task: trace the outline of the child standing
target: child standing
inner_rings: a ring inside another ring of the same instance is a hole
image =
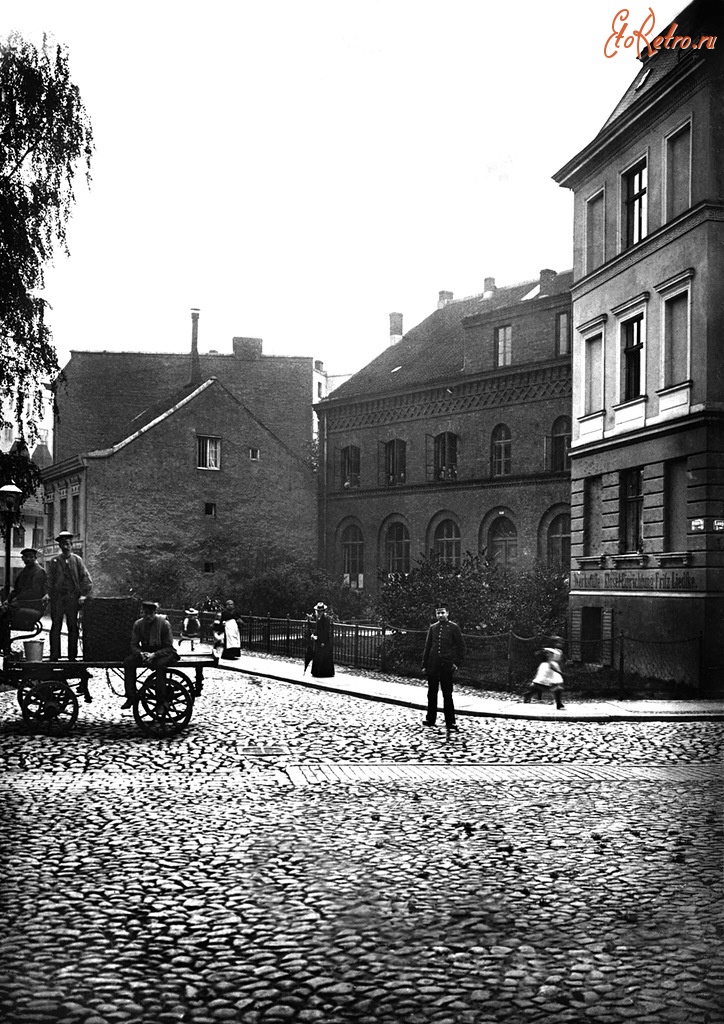
[[[540,695],[544,689],[550,691],[555,699],[556,709],[561,710],[565,707],[562,702],[563,680],[560,664],[562,653],[558,648],[545,648],[538,652],[541,659],[535,676],[523,698],[525,703],[529,703],[534,692]]]

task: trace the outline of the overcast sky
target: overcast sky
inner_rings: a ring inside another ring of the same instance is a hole
[[[71,70],[92,120],[96,143],[92,187],[81,184],[69,232],[70,258],[58,257],[46,283],[54,335],[62,365],[72,349],[187,351],[190,343],[190,306],[200,306],[200,349],[230,351],[234,335],[262,337],[266,354],[321,358],[332,375],[353,372],[374,358],[388,342],[390,311],[400,311],[407,331],[435,309],[440,289],[460,297],[481,292],[486,275],[502,286],[536,277],[543,266],[560,271],[572,267],[572,197],[550,177],[597,133],[640,66],[630,48],[607,60],[603,49],[621,0],[558,0],[512,3],[469,0],[210,0],[192,5],[169,0],[129,0],[114,4],[85,0],[2,0],[0,34],[16,29],[38,44],[46,30],[69,49]],[[686,4],[651,1],[658,31]],[[629,0],[631,28],[641,26],[649,10],[649,0]]]

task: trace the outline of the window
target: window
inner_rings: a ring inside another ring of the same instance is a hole
[[[605,262],[604,237],[604,192],[602,191],[587,201],[586,208],[586,273],[590,273]]]
[[[590,338],[585,340],[584,366],[585,380],[584,403],[584,414],[590,414],[600,411],[603,407],[603,336],[600,334]]]
[[[25,529],[21,526],[17,526],[12,528],[12,547],[17,548],[21,548],[25,547]]]
[[[643,313],[631,318],[621,324],[622,350],[622,375],[623,391],[622,400],[626,402],[641,397],[642,389],[643,321]]]
[[[360,448],[354,445],[350,445],[342,449],[341,454],[341,477],[343,489],[358,488],[360,483]]]
[[[54,502],[50,501],[45,503],[45,513],[47,521],[48,536],[52,539],[55,535],[55,525]]]
[[[348,525],[342,535],[342,557],[344,582],[354,589],[362,589],[364,581],[364,542],[361,529],[355,525]]]
[[[197,436],[197,468],[212,470],[220,470],[221,443],[221,438],[208,436]]]
[[[494,564],[502,568],[513,568],[517,561],[517,532],[513,523],[506,516],[500,516],[493,521],[488,534],[488,558]]]
[[[623,199],[624,249],[641,241],[647,235],[647,165],[644,158],[633,168],[623,175]]]
[[[251,447],[249,449],[249,459],[252,461],[259,461],[260,457],[260,449]]]
[[[71,532],[75,535],[80,535],[80,497],[78,493],[76,493],[71,496],[71,521],[72,519]]]
[[[453,520],[445,519],[439,523],[434,532],[433,545],[433,550],[436,556],[443,562],[456,566],[460,564],[461,558],[461,541],[459,528]]]
[[[434,474],[436,480],[445,481],[453,481],[457,479],[458,448],[458,438],[455,433],[445,432],[436,436],[434,440]]]
[[[690,165],[691,125],[687,124],[666,139],[666,219],[669,221],[690,207]]]
[[[600,554],[602,547],[602,476],[593,476],[584,479],[583,502],[583,556],[591,556]]]
[[[410,538],[409,531],[403,522],[392,523],[388,528],[385,543],[385,563],[389,573],[410,573]]]
[[[600,664],[602,660],[603,622],[601,607],[588,606],[581,609],[581,661],[590,664]]]
[[[676,552],[686,551],[688,543],[687,538],[688,521],[687,508],[687,460],[683,458],[669,461],[665,464],[664,480],[665,484],[665,533],[664,542],[666,552]]]
[[[682,292],[666,300],[664,304],[664,388],[669,387],[687,380],[688,376],[689,328],[689,292]]]
[[[570,550],[571,546],[570,529],[570,514],[562,513],[553,519],[548,529],[547,548],[547,558],[549,566],[560,566],[566,569],[570,564]]]
[[[42,551],[44,543],[44,531],[42,526],[35,526],[32,533],[32,545],[37,551]]]
[[[512,326],[509,325],[501,327],[495,329],[495,367],[501,367],[510,365],[512,361]]]
[[[558,314],[556,320],[556,356],[565,356],[570,355],[571,350],[570,337],[570,314],[567,310]]]
[[[68,526],[67,509],[67,498],[63,497],[59,501],[60,511],[60,532],[66,531]]]
[[[386,443],[384,448],[385,470],[384,468],[386,486],[394,486],[398,484],[404,484],[406,479],[406,443],[404,440],[396,439]]]
[[[502,476],[511,474],[512,446],[510,429],[504,424],[498,424],[492,432],[491,448],[492,476]]]
[[[619,546],[622,553],[633,553],[642,550],[643,472],[642,468],[634,468],[621,473],[621,510],[620,539]]]
[[[317,382],[317,396],[320,400],[323,396],[323,391],[322,384],[321,382]]]
[[[570,466],[569,450],[572,436],[570,417],[563,416],[556,419],[553,425],[550,444],[550,471],[558,472],[568,470]]]
[[[215,562],[211,561],[209,562],[204,562],[204,573],[215,573]]]
[[[214,517],[215,519],[217,512],[217,507],[215,502],[206,502],[204,508],[204,512],[206,516]]]

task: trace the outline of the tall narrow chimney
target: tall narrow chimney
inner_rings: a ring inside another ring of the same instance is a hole
[[[390,335],[389,344],[393,345],[401,340],[403,333],[403,314],[396,312],[392,312],[389,314],[390,326]]]
[[[491,277],[486,277],[484,280],[484,287],[483,298],[485,299],[492,298],[495,293],[496,289],[495,278]]]
[[[192,330],[191,352],[190,367],[190,384],[195,385],[201,383],[201,372],[198,348],[198,323],[200,310],[197,308],[191,308]]]
[[[558,275],[553,269],[542,269],[540,272],[540,294],[543,295],[550,293],[553,283]]]
[[[436,308],[440,309],[444,307],[453,300],[453,292],[449,291],[441,290],[439,292],[438,307]]]

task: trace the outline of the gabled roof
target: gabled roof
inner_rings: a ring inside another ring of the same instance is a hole
[[[545,295],[537,295],[538,279],[498,288],[486,299],[482,293],[458,300],[452,300],[434,312],[336,389],[320,405],[376,394],[397,391],[449,379],[464,372],[466,328],[462,322],[467,318],[513,310],[522,313],[528,312],[521,303],[530,309],[536,301],[568,292],[572,285],[572,270],[556,275]]]

